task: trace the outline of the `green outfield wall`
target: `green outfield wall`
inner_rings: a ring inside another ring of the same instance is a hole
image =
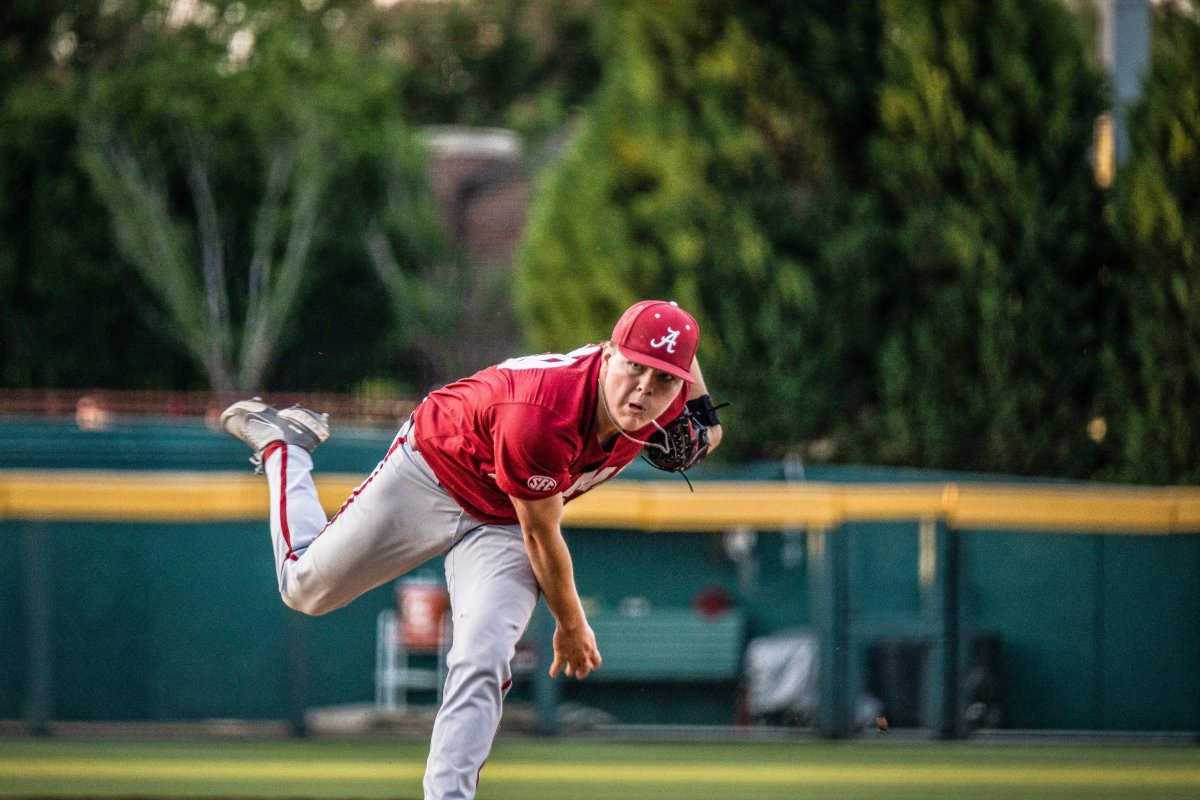
[[[570,506],[569,532],[581,592],[596,614],[615,613],[632,602],[643,608],[688,607],[706,590],[725,591],[747,618],[747,639],[795,627],[815,629],[827,643],[825,698],[836,708],[821,723],[835,734],[850,731],[849,708],[869,676],[869,656],[883,643],[925,643],[922,722],[937,727],[941,703],[962,704],[968,649],[978,636],[994,642],[999,725],[1012,730],[1200,731],[1200,497],[1193,491],[1022,481],[987,476],[845,467],[808,468],[770,463],[731,468],[701,467],[694,495],[640,465]],[[301,709],[372,700],[376,615],[395,603],[392,587],[380,587],[339,612],[311,620],[288,611],[276,597],[261,479],[248,474],[243,447],[196,422],[168,420],[84,432],[63,421],[10,420],[0,426],[0,717],[39,726],[53,720],[290,719]],[[736,684],[656,681],[567,685],[561,698],[600,707],[626,722],[729,723],[738,710]],[[341,431],[316,454],[324,502],[333,509],[386,451],[391,431]],[[755,534],[747,557],[735,564],[724,545],[724,532],[739,523]]]

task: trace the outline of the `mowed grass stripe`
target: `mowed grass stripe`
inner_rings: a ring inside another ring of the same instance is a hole
[[[980,766],[922,765],[852,765],[629,764],[584,762],[507,762],[486,765],[484,775],[490,783],[542,782],[610,785],[624,782],[646,784],[817,785],[1025,786],[1194,787],[1200,792],[1200,768],[1160,768],[1140,766],[1060,766],[998,765]],[[312,782],[379,781],[415,781],[424,774],[423,762],[326,761],[303,762],[184,759],[152,759],[130,762],[89,759],[48,759],[34,758],[0,763],[0,779],[55,779],[223,781],[272,782],[291,779]]]

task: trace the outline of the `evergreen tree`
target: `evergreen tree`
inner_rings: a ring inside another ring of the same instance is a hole
[[[1127,113],[1132,155],[1117,176],[1116,216],[1129,261],[1129,270],[1121,274],[1120,287],[1132,333],[1128,344],[1132,369],[1111,372],[1113,385],[1122,389],[1129,405],[1112,415],[1111,426],[1122,447],[1121,460],[1114,476],[1141,482],[1193,484],[1200,479],[1200,279],[1200,80],[1200,24],[1194,15],[1168,5],[1159,10],[1154,29],[1152,60],[1140,100]]]
[[[1101,454],[1086,429],[1103,400],[1096,389],[1109,311],[1100,275],[1107,256],[1100,203],[1086,160],[1093,120],[1101,108],[1101,80],[1086,64],[1078,24],[1058,2],[928,2],[880,2],[870,13],[824,4],[617,4],[609,25],[608,69],[595,105],[538,202],[523,259],[523,301],[534,337],[545,347],[562,347],[581,336],[597,338],[626,301],[639,296],[667,296],[694,305],[704,325],[710,383],[734,404],[733,448],[747,454],[776,454],[806,442],[809,457],[1034,473],[1088,474]]]
[[[1008,0],[966,3],[914,2],[883,2],[885,80],[878,95],[881,130],[869,147],[880,219],[883,259],[875,265],[887,286],[877,307],[876,393],[869,416],[842,430],[851,457],[875,461],[1034,474],[1085,475],[1095,469],[1098,452],[1086,429],[1103,398],[1097,394],[1111,302],[1101,279],[1110,255],[1101,223],[1101,198],[1086,161],[1094,119],[1103,107],[1100,80],[1086,64],[1080,28],[1061,3]]]
[[[831,180],[827,141],[818,131],[820,116],[781,50],[759,40],[761,7],[740,18],[741,4],[709,0],[704,2],[616,3],[604,24],[606,76],[583,124],[538,195],[520,262],[520,301],[534,344],[550,350],[606,337],[615,318],[630,302],[645,297],[673,299],[698,313],[703,331],[701,356],[709,383],[719,396],[735,401],[727,413],[742,426],[743,444],[784,442],[828,411],[827,396],[814,397],[806,387],[836,381],[838,347],[817,348],[834,310],[821,304],[811,265],[830,222],[829,211],[818,202]]]

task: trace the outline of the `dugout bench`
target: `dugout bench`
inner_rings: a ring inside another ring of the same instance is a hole
[[[589,615],[589,622],[596,636],[603,659],[601,668],[590,674],[584,683],[697,682],[735,682],[740,677],[748,623],[744,613],[737,609],[728,609],[715,616],[704,616],[691,608],[665,607],[650,609],[636,615],[625,615],[612,611],[600,611]],[[535,651],[536,656],[514,664],[514,672],[531,680],[539,717],[539,733],[550,734],[557,732],[557,712],[564,678],[550,679],[547,674],[552,655],[553,618],[544,607],[540,607],[522,642],[522,647]]]
[[[596,612],[588,617],[603,655],[602,667],[588,676],[587,683],[633,683],[735,682],[740,678],[747,626],[745,615],[738,609],[729,609],[707,617],[688,607],[650,608],[636,614],[622,614],[615,611]],[[442,638],[440,647],[422,650],[405,649],[399,631],[397,611],[387,608],[378,615],[376,658],[376,709],[387,713],[403,712],[409,709],[409,692],[436,693],[436,703],[440,703],[448,638]],[[514,678],[530,681],[539,718],[538,731],[549,735],[557,731],[557,711],[565,678],[551,679],[547,674],[552,658],[554,619],[541,604],[519,644],[513,663]],[[422,664],[415,664],[410,657],[427,656]]]

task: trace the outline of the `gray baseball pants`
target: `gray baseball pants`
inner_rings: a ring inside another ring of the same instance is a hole
[[[411,447],[407,422],[383,461],[351,495],[331,521],[327,521],[311,476],[312,456],[302,448],[282,446],[263,463],[270,490],[270,521],[280,593],[288,607],[316,616],[340,608],[367,591],[388,582],[443,553],[453,619],[453,641],[447,657],[447,679],[433,731],[424,782],[424,800],[466,800],[475,796],[480,771],[490,750],[500,719],[503,699],[511,684],[511,662],[515,648],[531,617],[538,598],[538,589],[519,525],[486,525],[467,515],[441,487],[422,456]]]

